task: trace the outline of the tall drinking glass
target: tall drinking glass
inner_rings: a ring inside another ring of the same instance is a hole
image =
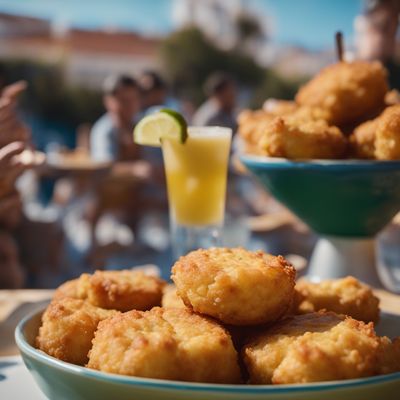
[[[162,149],[166,174],[170,216],[170,221],[173,251],[176,258],[192,250],[199,248],[206,248],[219,245],[221,238],[221,230],[223,226],[224,218],[228,165],[232,132],[230,128],[214,127],[188,127],[188,139],[183,145],[179,140],[170,138],[162,140]]]

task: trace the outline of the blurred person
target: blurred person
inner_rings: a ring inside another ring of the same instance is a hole
[[[19,120],[16,110],[18,95],[26,89],[26,82],[20,81],[3,88],[0,98],[0,148],[12,142],[19,141],[28,141],[30,137],[30,131],[28,127]]]
[[[167,101],[168,91],[167,84],[159,74],[154,71],[149,70],[142,73],[138,80],[140,87],[142,95],[142,109],[144,114],[148,114],[158,110],[163,107],[167,107]]]
[[[366,60],[378,60],[382,62],[388,70],[389,74],[389,81],[391,88],[400,90],[400,66],[395,62],[396,36],[398,27],[400,8],[400,4],[399,0],[367,0],[365,3],[365,9],[362,15],[357,16],[355,21],[356,41],[356,49],[358,58]]]
[[[180,101],[178,101],[170,95],[168,85],[161,75],[156,72],[148,69],[141,74],[138,80],[141,89],[142,97],[142,116],[148,115],[158,111],[163,108],[170,108],[183,114],[188,121],[191,116],[192,115],[188,114],[184,104]]]
[[[20,265],[18,246],[14,236],[14,231],[21,221],[22,215],[22,203],[21,198],[18,192],[15,189],[13,192],[0,199],[0,288],[19,288],[24,284],[25,276],[24,268]]]
[[[8,195],[12,191],[13,191],[16,179],[21,175],[25,168],[23,164],[17,160],[15,156],[22,153],[26,145],[22,142],[12,142],[0,148],[0,199]],[[1,121],[0,124],[1,127]]]
[[[106,112],[94,125],[91,131],[90,143],[91,157],[97,161],[117,161],[130,160],[139,158],[139,147],[133,142],[132,133],[135,123],[141,110],[140,89],[136,81],[131,77],[127,75],[120,75],[118,76],[111,76],[106,79],[103,86],[103,101]]]
[[[200,106],[196,113],[194,114],[192,122],[194,126],[217,126],[230,127],[235,133],[237,126],[235,113],[236,99],[236,86],[235,82],[231,76],[225,73],[219,72],[215,72],[207,79],[204,87],[208,100]]]
[[[19,261],[18,253],[18,249],[15,241],[12,236],[8,233],[0,229],[0,288],[18,288],[22,287],[24,283],[25,277],[24,271]]]
[[[21,81],[5,87],[2,89],[0,97],[0,288],[9,287],[13,288],[22,286],[24,278],[24,274],[19,261],[17,247],[12,232],[19,223],[22,215],[22,205],[20,196],[15,187],[15,182],[25,169],[25,167],[17,157],[24,151],[27,142],[30,136],[29,129],[19,120],[16,110],[18,95],[26,89],[26,83]]]
[[[97,161],[113,161],[111,172],[96,185],[94,201],[88,204],[86,214],[91,226],[91,247],[88,258],[91,263],[97,263],[101,249],[96,232],[101,217],[111,213],[113,218],[129,226],[136,238],[137,236],[138,222],[147,209],[162,207],[166,204],[166,196],[162,194],[160,202],[157,196],[160,187],[163,187],[163,170],[145,150],[142,146],[136,145],[133,140],[133,128],[138,119],[141,108],[140,88],[138,84],[132,77],[125,75],[108,77],[104,84],[104,105],[107,112],[93,126],[90,136],[90,147],[91,157]],[[160,96],[152,96],[152,101],[160,100]],[[101,260],[97,265],[101,268]]]

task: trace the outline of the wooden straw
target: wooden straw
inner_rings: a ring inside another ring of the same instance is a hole
[[[343,36],[342,32],[338,31],[335,35],[336,46],[336,50],[338,61],[341,62],[343,61],[343,55],[344,49],[343,40]]]

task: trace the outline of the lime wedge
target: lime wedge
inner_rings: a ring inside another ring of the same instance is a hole
[[[187,124],[183,116],[177,112],[169,109],[163,109],[158,112],[147,116],[140,120],[133,131],[135,143],[142,145],[152,146],[157,147],[161,147],[161,139],[166,138],[173,138],[178,140],[184,144],[188,136],[187,131]]]

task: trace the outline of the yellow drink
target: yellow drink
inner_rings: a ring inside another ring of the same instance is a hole
[[[162,148],[167,181],[169,205],[172,219],[178,224],[187,226],[216,225],[223,223],[225,203],[227,172],[231,139],[231,130],[226,128],[212,127],[191,127],[189,131],[189,136],[185,144],[181,144],[177,139],[166,139],[162,141]]]

